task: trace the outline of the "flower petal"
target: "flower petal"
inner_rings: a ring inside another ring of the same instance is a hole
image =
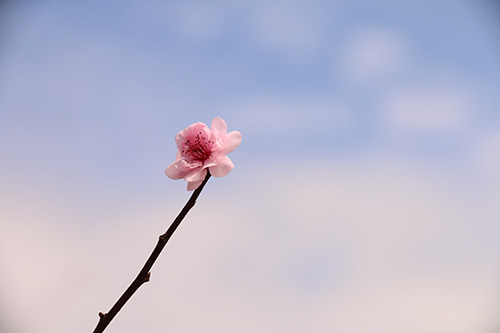
[[[170,178],[175,180],[177,179],[181,179],[183,178],[192,171],[187,162],[183,159],[178,159],[167,167],[165,171],[166,175]]]
[[[185,142],[185,139],[184,134],[185,130],[183,130],[176,135],[175,140],[179,153],[183,148],[183,146]]]
[[[242,140],[242,136],[240,132],[238,131],[233,131],[229,133],[228,133],[224,139],[223,143],[224,147],[224,153],[227,154],[231,152],[237,148],[240,144]]]
[[[199,187],[209,171],[216,177],[221,177],[227,175],[234,167],[232,161],[225,155],[231,152],[239,146],[241,142],[241,133],[237,131],[227,132],[227,126],[224,120],[219,117],[215,117],[212,121],[211,128],[200,122],[191,125],[176,135],[175,139],[178,149],[175,162],[168,166],[165,171],[166,175],[170,178],[175,179],[180,179],[182,178],[188,182],[188,190],[191,191]]]
[[[219,117],[215,117],[212,122],[211,127],[211,131],[219,138],[223,138],[226,136],[227,130],[227,126],[224,120]]]
[[[217,161],[217,165],[213,166],[209,168],[211,174],[215,177],[222,177],[226,175],[234,168],[234,165],[228,156],[223,156]]]
[[[195,182],[204,179],[207,173],[207,169],[197,169],[192,172],[184,177],[184,181],[185,180],[189,182]]]
[[[217,163],[217,161],[215,160],[208,160],[208,161],[204,163],[203,168],[208,168],[216,165]]]
[[[190,182],[188,182],[187,189],[189,191],[190,191],[194,190],[200,186],[203,181],[201,179],[200,181]]]

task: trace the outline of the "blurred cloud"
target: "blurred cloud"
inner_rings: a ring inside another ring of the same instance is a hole
[[[500,184],[500,172],[497,170],[500,170],[500,131],[496,131],[490,132],[489,131],[484,133],[479,139],[478,146],[479,146],[477,150],[474,150],[474,155],[470,158],[475,161],[476,161],[478,169],[487,177],[498,184]]]
[[[224,179],[213,179],[153,270],[152,280],[139,291],[111,325],[108,332],[171,331],[266,332],[384,332],[489,333],[498,328],[500,158],[499,69],[497,31],[492,28],[493,11],[467,1],[402,3],[382,1],[277,1],[155,2],[147,5],[134,1],[73,3],[49,0],[35,4],[9,5],[9,19],[2,14],[0,65],[0,269],[0,329],[9,333],[48,332],[89,332],[97,322],[97,312],[107,310],[130,282],[187,197],[184,183],[167,180],[162,171],[175,158],[174,134],[195,121],[209,123],[217,114],[226,120],[230,130],[241,130],[244,142],[231,156],[237,168]]]
[[[354,114],[347,109],[347,107],[337,100],[319,100],[311,96],[306,96],[294,98],[277,96],[273,97],[267,97],[263,96],[246,100],[238,101],[226,107],[227,111],[232,110],[239,112],[241,121],[247,131],[257,133],[289,133],[301,131],[320,130],[325,130],[337,132],[343,132],[353,125]]]
[[[385,102],[382,107],[388,126],[403,133],[439,133],[443,134],[456,132],[462,130],[470,124],[475,110],[475,100],[471,95],[471,89],[461,89],[452,85],[433,81],[412,87],[400,87],[390,91]]]
[[[374,26],[370,27],[358,27],[356,30],[349,32],[349,36],[345,37],[346,43],[341,49],[342,55],[342,59],[339,65],[341,71],[346,79],[355,83],[367,83],[377,81],[408,70],[411,63],[408,47],[408,39],[404,37],[395,29],[384,28],[380,26]]]
[[[473,192],[462,191],[466,182],[457,184],[447,175],[404,162],[371,160],[338,164],[334,167],[287,166],[281,178],[261,183],[250,180],[239,180],[227,194],[208,190],[176,234],[153,270],[152,280],[140,290],[110,327],[110,331],[157,330],[167,322],[170,328],[191,331],[203,326],[217,328],[221,331],[287,330],[298,333],[311,326],[320,333],[340,329],[350,332],[409,329],[416,332],[424,329],[430,332],[468,332],[474,329],[485,331],[495,324],[496,317],[499,268],[494,264],[498,259],[498,242],[489,236],[497,226],[498,214],[484,219],[480,210],[492,212],[487,193],[477,189]],[[90,234],[82,237],[68,229],[55,226],[57,220],[70,219],[72,224],[86,223],[78,214],[28,197],[22,203],[32,208],[22,213],[12,207],[2,209],[3,230],[2,237],[2,267],[15,275],[3,275],[3,282],[11,287],[5,291],[10,299],[9,318],[20,326],[21,332],[87,332],[97,322],[97,316],[91,316],[111,304],[135,275],[169,220],[177,213],[174,204],[165,209],[165,203],[156,200],[143,207],[127,202],[111,216],[118,222],[102,221],[98,237]],[[53,312],[65,320],[54,321]],[[248,210],[248,201],[259,210]],[[31,321],[21,320],[29,312]],[[51,307],[45,306],[47,298],[51,298]],[[296,177],[308,173],[308,178]],[[6,249],[16,250],[8,255]],[[10,202],[22,202],[13,198]]]
[[[172,21],[176,32],[182,35],[182,37],[198,42],[213,42],[214,39],[224,33],[225,24],[226,18],[223,11],[218,8],[202,2],[200,2],[195,5],[191,3],[180,3],[174,12],[165,8],[168,15],[168,19]]]
[[[285,59],[290,59],[294,61],[307,60],[315,56],[324,49],[324,40],[327,33],[327,26],[328,18],[319,6],[313,2],[307,4],[300,1],[272,1],[263,5],[253,6],[254,10],[249,23],[251,38],[255,39],[259,46],[274,53],[276,53]]]

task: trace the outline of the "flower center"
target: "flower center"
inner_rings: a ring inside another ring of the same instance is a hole
[[[188,139],[185,143],[182,153],[190,157],[194,160],[199,161],[204,161],[208,159],[211,155],[211,147],[214,142],[206,139],[200,131],[195,137],[194,142],[192,142]]]

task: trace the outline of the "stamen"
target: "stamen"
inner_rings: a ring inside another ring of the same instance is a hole
[[[184,146],[184,150],[180,151],[184,154],[190,157],[194,160],[199,161],[204,161],[208,159],[211,155],[211,144],[208,143],[213,143],[213,141],[207,141],[205,137],[201,135],[203,132],[199,132],[195,137],[194,144],[187,140]]]

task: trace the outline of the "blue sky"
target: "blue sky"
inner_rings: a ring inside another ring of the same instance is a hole
[[[146,4],[136,1],[45,1],[0,5],[0,199],[0,277],[2,294],[9,295],[0,302],[9,332],[88,332],[96,324],[98,311],[105,311],[133,278],[159,234],[163,232],[188,197],[184,182],[168,180],[163,171],[175,158],[174,134],[192,123],[221,116],[231,129],[243,134],[243,144],[230,155],[236,167],[227,177],[211,180],[201,199],[153,270],[153,281],[137,295],[109,328],[109,332],[157,331],[169,313],[173,330],[189,332],[211,327],[222,332],[301,332],[314,326],[316,332],[367,332],[413,330],[420,332],[489,332],[499,306],[489,296],[498,290],[498,232],[500,188],[500,79],[499,9],[492,1],[214,1],[157,1]],[[55,324],[46,300],[66,319]],[[167,290],[162,278],[182,285],[175,291]]]

